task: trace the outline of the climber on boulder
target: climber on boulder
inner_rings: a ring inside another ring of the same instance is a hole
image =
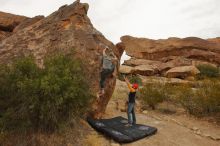
[[[114,54],[112,50],[113,49],[111,49],[107,46],[106,45],[103,51],[102,62],[102,67],[100,77],[101,75],[100,82],[100,88],[99,95],[97,96],[101,96],[104,95],[105,91],[104,90],[105,86],[105,82],[108,77],[113,74],[116,64],[117,58]]]
[[[135,104],[136,92],[138,88],[138,84],[135,83],[133,84],[130,83],[127,77],[124,77],[126,83],[130,91],[129,93],[128,102],[128,107],[127,111],[128,119],[128,126],[132,126],[132,125],[136,124],[136,123],[135,108],[134,110]]]

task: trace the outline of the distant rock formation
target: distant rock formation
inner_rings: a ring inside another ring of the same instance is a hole
[[[0,41],[5,38],[11,35],[15,27],[20,24],[20,23],[26,19],[28,18],[24,16],[20,16],[7,13],[1,12],[0,13]]]
[[[85,68],[87,72],[87,77],[89,81],[90,85],[90,89],[94,97],[92,109],[88,114],[96,118],[100,118],[104,112],[110,98],[114,90],[116,81],[116,77],[111,77],[107,80],[106,85],[105,93],[104,97],[97,101],[95,100],[99,87],[101,59],[103,49],[103,45],[105,45],[112,49],[118,58],[120,58],[122,54],[122,50],[117,50],[113,43],[109,41],[98,31],[94,28],[87,15],[88,8],[89,8],[88,4],[80,3],[77,1],[72,4],[68,6],[66,5],[59,8],[59,10],[53,13],[45,18],[41,16],[36,17],[32,18],[21,17],[20,25],[13,25],[12,30],[10,26],[10,32],[14,31],[10,36],[0,40],[0,63],[10,63],[14,59],[23,56],[33,55],[35,59],[39,66],[42,66],[45,57],[53,53],[57,52],[61,52],[68,53],[74,50],[75,54],[75,57],[82,59],[86,64]],[[117,68],[115,71],[117,72]]]
[[[28,18],[24,16],[20,16],[7,13],[1,12],[0,13],[0,30],[3,31],[9,32],[13,32],[13,29],[18,25],[24,20]]]
[[[37,16],[33,18],[30,18],[23,16],[16,15],[3,12],[0,12],[0,41],[10,36],[19,30],[21,30],[30,25],[32,25],[37,22],[44,18],[44,16]]]
[[[121,36],[121,42],[116,45],[126,50],[127,54],[132,58],[124,62],[121,70],[124,70],[124,68],[130,69],[130,73],[137,73],[141,75],[148,75],[167,76],[171,76],[171,69],[175,68],[175,71],[179,70],[178,76],[172,76],[173,77],[185,78],[189,75],[195,75],[194,73],[196,72],[194,66],[201,64],[208,64],[217,67],[220,65],[220,38],[210,39],[206,40],[194,37],[182,38],[184,39],[176,38],[163,39],[157,40],[153,40],[145,38],[138,38],[130,36]],[[195,71],[193,74],[189,74],[192,70]],[[186,68],[189,72],[186,74]],[[140,72],[140,65],[142,69]],[[192,69],[190,72],[188,69]],[[130,68],[127,67],[130,66]]]

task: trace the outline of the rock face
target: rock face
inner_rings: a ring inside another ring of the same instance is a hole
[[[119,71],[120,73],[125,74],[136,74],[149,76],[150,75],[154,75],[156,70],[156,68],[154,68],[154,66],[146,64],[144,65],[140,65],[133,67],[125,65],[121,65]]]
[[[23,21],[27,19],[27,17],[15,15],[7,13],[1,12],[0,13],[0,41],[10,36],[15,28],[17,26]]]
[[[24,20],[27,18],[27,17],[15,15],[7,13],[1,12],[0,13],[0,29],[1,31],[12,32],[14,28]]]
[[[160,77],[155,77],[153,76],[149,77],[143,76],[139,76],[144,84],[152,84],[157,83],[166,84],[177,85],[192,84],[194,84],[189,81],[184,80],[176,78],[172,78]]]
[[[171,69],[166,72],[166,76],[169,78],[180,78],[185,79],[185,78],[190,76],[194,76],[200,73],[200,71],[194,66],[183,66],[179,67],[175,67]]]
[[[35,16],[37,17],[29,18],[28,18],[21,22],[20,24],[15,27],[13,31],[14,33],[25,28],[34,24],[35,23],[36,23],[44,18],[44,16]]]
[[[149,75],[153,75],[154,74],[154,70],[156,70],[152,67],[154,66],[149,65],[145,64],[147,65],[141,65],[134,67],[134,73],[137,74],[149,76]]]
[[[0,41],[7,37],[11,35],[11,33],[10,32],[0,31]]]
[[[88,8],[88,4],[82,4],[77,1],[72,4],[68,6],[67,5],[63,6],[57,11],[53,13],[49,16],[45,18],[36,18],[33,20],[28,19],[21,24],[10,37],[8,37],[0,41],[0,63],[10,63],[14,59],[21,56],[26,56],[30,55],[34,56],[39,66],[42,66],[45,57],[52,53],[59,52],[68,53],[74,51],[75,53],[75,57],[82,59],[86,66],[85,67],[87,71],[87,77],[90,83],[90,89],[94,97],[92,108],[88,115],[92,116],[96,118],[100,118],[104,112],[107,104],[109,100],[112,95],[115,85],[116,81],[116,77],[110,77],[106,82],[106,86],[104,98],[99,99],[101,100],[96,100],[96,95],[99,90],[99,86],[101,59],[103,49],[103,45],[106,45],[113,50],[117,57],[120,59],[122,51],[118,51],[114,45],[109,41],[98,31],[94,28],[89,19],[87,15]],[[117,68],[115,71],[117,72]]]
[[[196,65],[203,64],[208,64],[216,67],[220,66],[220,39],[218,38],[205,40],[198,38],[192,37],[180,39],[181,38],[171,38],[167,39],[153,40],[145,38],[137,38],[129,36],[121,36],[121,42],[117,45],[125,49],[127,54],[132,58],[124,62],[124,65],[132,67],[134,69],[140,66],[149,66],[147,67],[154,70],[149,74],[146,73],[145,75],[170,76],[171,72],[167,72],[168,70],[172,71],[173,68],[178,69],[182,75],[176,75],[171,77],[185,78],[186,74],[188,76],[194,75],[196,74],[185,73],[188,72],[184,69],[189,69],[185,66],[191,66],[190,69],[194,70]],[[144,75],[143,72],[145,71],[142,71],[142,75]],[[181,68],[175,68],[179,66]]]
[[[20,30],[21,30],[43,19],[45,17],[43,16],[37,16],[33,18],[29,18],[24,16],[20,16],[7,13],[1,12],[0,13],[0,41],[6,38]]]
[[[137,58],[152,60],[161,60],[165,57],[170,56],[181,56],[186,58],[202,60],[205,61],[220,64],[220,43],[217,43],[217,41],[213,41],[205,40],[199,38],[191,37],[182,39],[176,38],[170,38],[166,40],[154,40],[143,38],[137,38],[129,36],[122,36],[121,40],[125,47],[125,49],[128,55]]]
[[[127,74],[132,74],[134,69],[134,68],[129,66],[123,65],[121,65],[119,71],[120,73]]]

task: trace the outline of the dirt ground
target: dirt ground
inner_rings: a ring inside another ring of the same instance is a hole
[[[84,142],[86,146],[220,146],[220,126],[212,122],[208,122],[207,120],[197,119],[186,114],[183,110],[170,107],[176,111],[174,112],[166,113],[161,110],[151,111],[152,110],[147,110],[140,112],[136,112],[137,119],[137,123],[142,124],[153,126],[158,128],[158,132],[154,135],[129,144],[120,144],[113,141],[99,133],[98,133],[91,128],[89,128],[89,133],[85,139]],[[118,116],[122,116],[127,118],[126,112],[122,112],[123,108],[121,109],[119,108],[124,106],[124,101],[126,100],[125,95],[120,95],[120,98],[116,98],[118,94],[112,96],[113,97],[109,103],[104,118],[110,118]],[[123,83],[117,82],[117,87],[119,87],[115,92],[125,91],[126,87]]]

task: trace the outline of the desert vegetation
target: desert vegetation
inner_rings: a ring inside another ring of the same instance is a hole
[[[167,84],[153,83],[155,84],[149,84],[144,86],[140,91],[141,95],[140,93],[140,98],[142,99],[145,104],[149,105],[149,107],[153,109],[154,111],[158,103],[160,103],[168,99],[170,94],[169,93],[170,90],[169,89]]]
[[[182,104],[184,108],[186,108],[189,113],[198,116],[205,116],[209,115],[218,114],[220,113],[220,82],[218,81],[206,80],[200,83],[199,82],[198,88],[195,88],[185,87],[185,89],[181,88],[180,87],[181,91],[179,99],[180,103]]]
[[[188,113],[199,117],[208,116],[212,115],[213,116],[219,121],[220,119],[219,115],[220,115],[220,81],[218,80],[212,81],[214,80],[204,80],[197,83],[197,84],[196,88],[191,86],[192,85],[173,85],[157,83],[151,84],[146,84],[140,91],[140,96],[143,103],[146,104],[153,109],[155,109],[159,103],[161,103],[164,101],[173,102],[171,103],[177,104],[185,108]]]
[[[204,65],[198,65],[197,68],[198,68],[200,72],[201,73],[197,75],[197,79],[213,78],[217,78],[220,77],[220,68],[206,64],[202,64]]]
[[[43,68],[39,68],[32,57],[27,57],[19,59],[10,65],[1,65],[0,74],[0,128],[1,132],[19,130],[34,130],[53,131],[61,128],[71,120],[76,119],[83,115],[89,106],[90,94],[87,81],[84,75],[83,65],[81,61],[71,56],[65,56],[61,54],[46,58]]]

